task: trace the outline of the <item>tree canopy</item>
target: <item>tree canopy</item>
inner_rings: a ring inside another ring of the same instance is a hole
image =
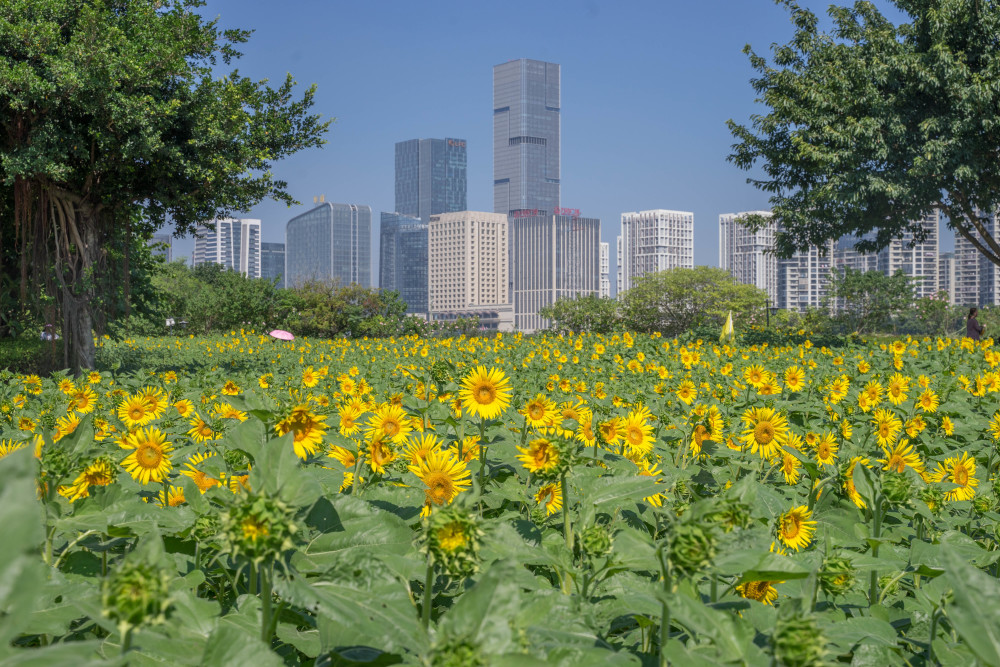
[[[977,0],[891,0],[907,20],[895,26],[871,2],[859,1],[849,7],[831,6],[832,30],[823,32],[818,16],[789,0],[777,0],[788,8],[795,31],[789,43],[773,46],[770,61],[748,46],[744,47],[757,74],[751,82],[766,112],[752,116],[749,126],[727,122],[737,141],[729,160],[746,171],[761,166],[764,176],[747,180],[769,194],[775,221],[780,225],[775,249],[783,256],[849,233],[860,238],[855,248],[865,253],[880,249],[909,231],[919,243],[925,234],[915,222],[939,207],[953,228],[993,262],[1000,265],[1000,243],[989,232],[981,217],[1000,209],[1000,69],[1000,3]],[[765,226],[765,219],[753,219],[753,226]]]
[[[270,172],[273,162],[299,150],[319,145],[329,123],[310,113],[315,89],[311,86],[297,99],[291,74],[277,87],[242,76],[237,70],[221,74],[240,54],[236,47],[249,39],[248,30],[223,30],[197,13],[202,0],[8,0],[0,5],[0,125],[0,177],[13,215],[0,222],[0,259],[17,257],[22,301],[32,292],[57,297],[62,309],[67,365],[75,370],[93,365],[93,305],[100,291],[109,247],[117,241],[124,248],[126,265],[131,241],[169,221],[178,234],[192,232],[197,223],[247,210],[266,197],[294,203],[284,184]]]

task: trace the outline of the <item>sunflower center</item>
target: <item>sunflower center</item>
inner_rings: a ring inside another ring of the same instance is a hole
[[[636,446],[641,444],[643,440],[643,433],[641,429],[637,427],[629,427],[627,436],[630,443],[631,444]]]
[[[781,530],[782,536],[787,540],[792,540],[796,538],[800,531],[800,526],[798,520],[794,517],[787,517],[782,521]]]
[[[399,433],[400,427],[399,423],[392,420],[386,420],[383,424],[383,430],[388,436],[392,437]]]
[[[961,486],[966,486],[969,481],[969,475],[967,470],[962,466],[957,466],[954,468],[953,477],[954,483]]]
[[[131,406],[128,412],[129,416],[133,421],[137,421],[143,418],[145,414],[145,409],[141,406]]]
[[[449,501],[454,495],[454,485],[449,476],[441,472],[433,472],[426,475],[424,481],[428,488],[425,492],[426,500],[436,505],[442,505]]]
[[[884,423],[879,426],[879,435],[884,438],[888,437],[890,433],[890,426],[886,423]]]
[[[528,414],[533,420],[537,420],[541,419],[544,415],[544,409],[541,405],[535,404],[531,404],[528,408]]]
[[[149,469],[154,469],[158,468],[163,458],[162,452],[156,447],[150,444],[142,444],[138,449],[136,455],[136,460],[142,468]]]
[[[475,391],[473,395],[478,403],[485,405],[491,404],[495,400],[496,394],[495,390],[488,385],[480,385]]]
[[[464,531],[460,525],[456,524],[447,524],[437,531],[437,536],[438,544],[443,551],[448,552],[456,551],[466,545],[467,539]]]
[[[774,426],[769,422],[761,422],[756,425],[754,429],[754,437],[757,443],[761,445],[767,445],[774,439],[775,433]]]

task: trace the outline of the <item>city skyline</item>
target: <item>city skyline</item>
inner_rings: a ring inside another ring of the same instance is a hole
[[[263,241],[282,241],[285,222],[309,209],[313,197],[325,193],[327,201],[361,201],[377,212],[393,212],[394,143],[417,137],[464,137],[468,142],[468,209],[493,210],[492,67],[522,57],[561,65],[561,205],[603,220],[602,241],[614,244],[621,212],[662,208],[695,212],[695,264],[716,264],[718,214],[767,208],[767,197],[745,182],[747,174],[724,161],[733,139],[724,125],[726,119],[745,120],[755,111],[752,70],[742,50],[745,43],[766,54],[770,43],[787,41],[793,33],[786,11],[770,2],[721,1],[714,3],[587,3],[572,7],[513,1],[500,7],[443,1],[427,8],[392,2],[390,6],[298,4],[313,17],[353,26],[334,40],[302,29],[300,12],[277,15],[269,5],[210,0],[203,13],[220,17],[220,26],[255,29],[239,65],[245,75],[279,80],[289,71],[304,85],[317,82],[316,111],[335,118],[325,149],[304,151],[276,164],[275,174],[303,204],[293,208],[267,201],[241,216],[263,219]],[[658,22],[670,26],[673,39],[666,42],[635,39],[637,28]],[[462,39],[436,40],[415,47],[410,37],[416,30],[442,27]],[[175,242],[175,256],[190,255],[190,238]],[[496,31],[523,14],[533,19],[510,30]],[[827,3],[810,0],[803,4],[823,14]]]

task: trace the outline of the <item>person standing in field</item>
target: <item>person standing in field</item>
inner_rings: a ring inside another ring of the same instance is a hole
[[[984,327],[977,321],[978,308],[972,307],[967,317],[967,337],[977,341],[981,339],[984,329]]]

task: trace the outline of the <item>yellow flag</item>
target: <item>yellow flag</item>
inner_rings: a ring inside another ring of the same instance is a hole
[[[731,310],[729,312],[727,318],[720,335],[719,341],[725,343],[732,343],[734,335],[734,329]]]

